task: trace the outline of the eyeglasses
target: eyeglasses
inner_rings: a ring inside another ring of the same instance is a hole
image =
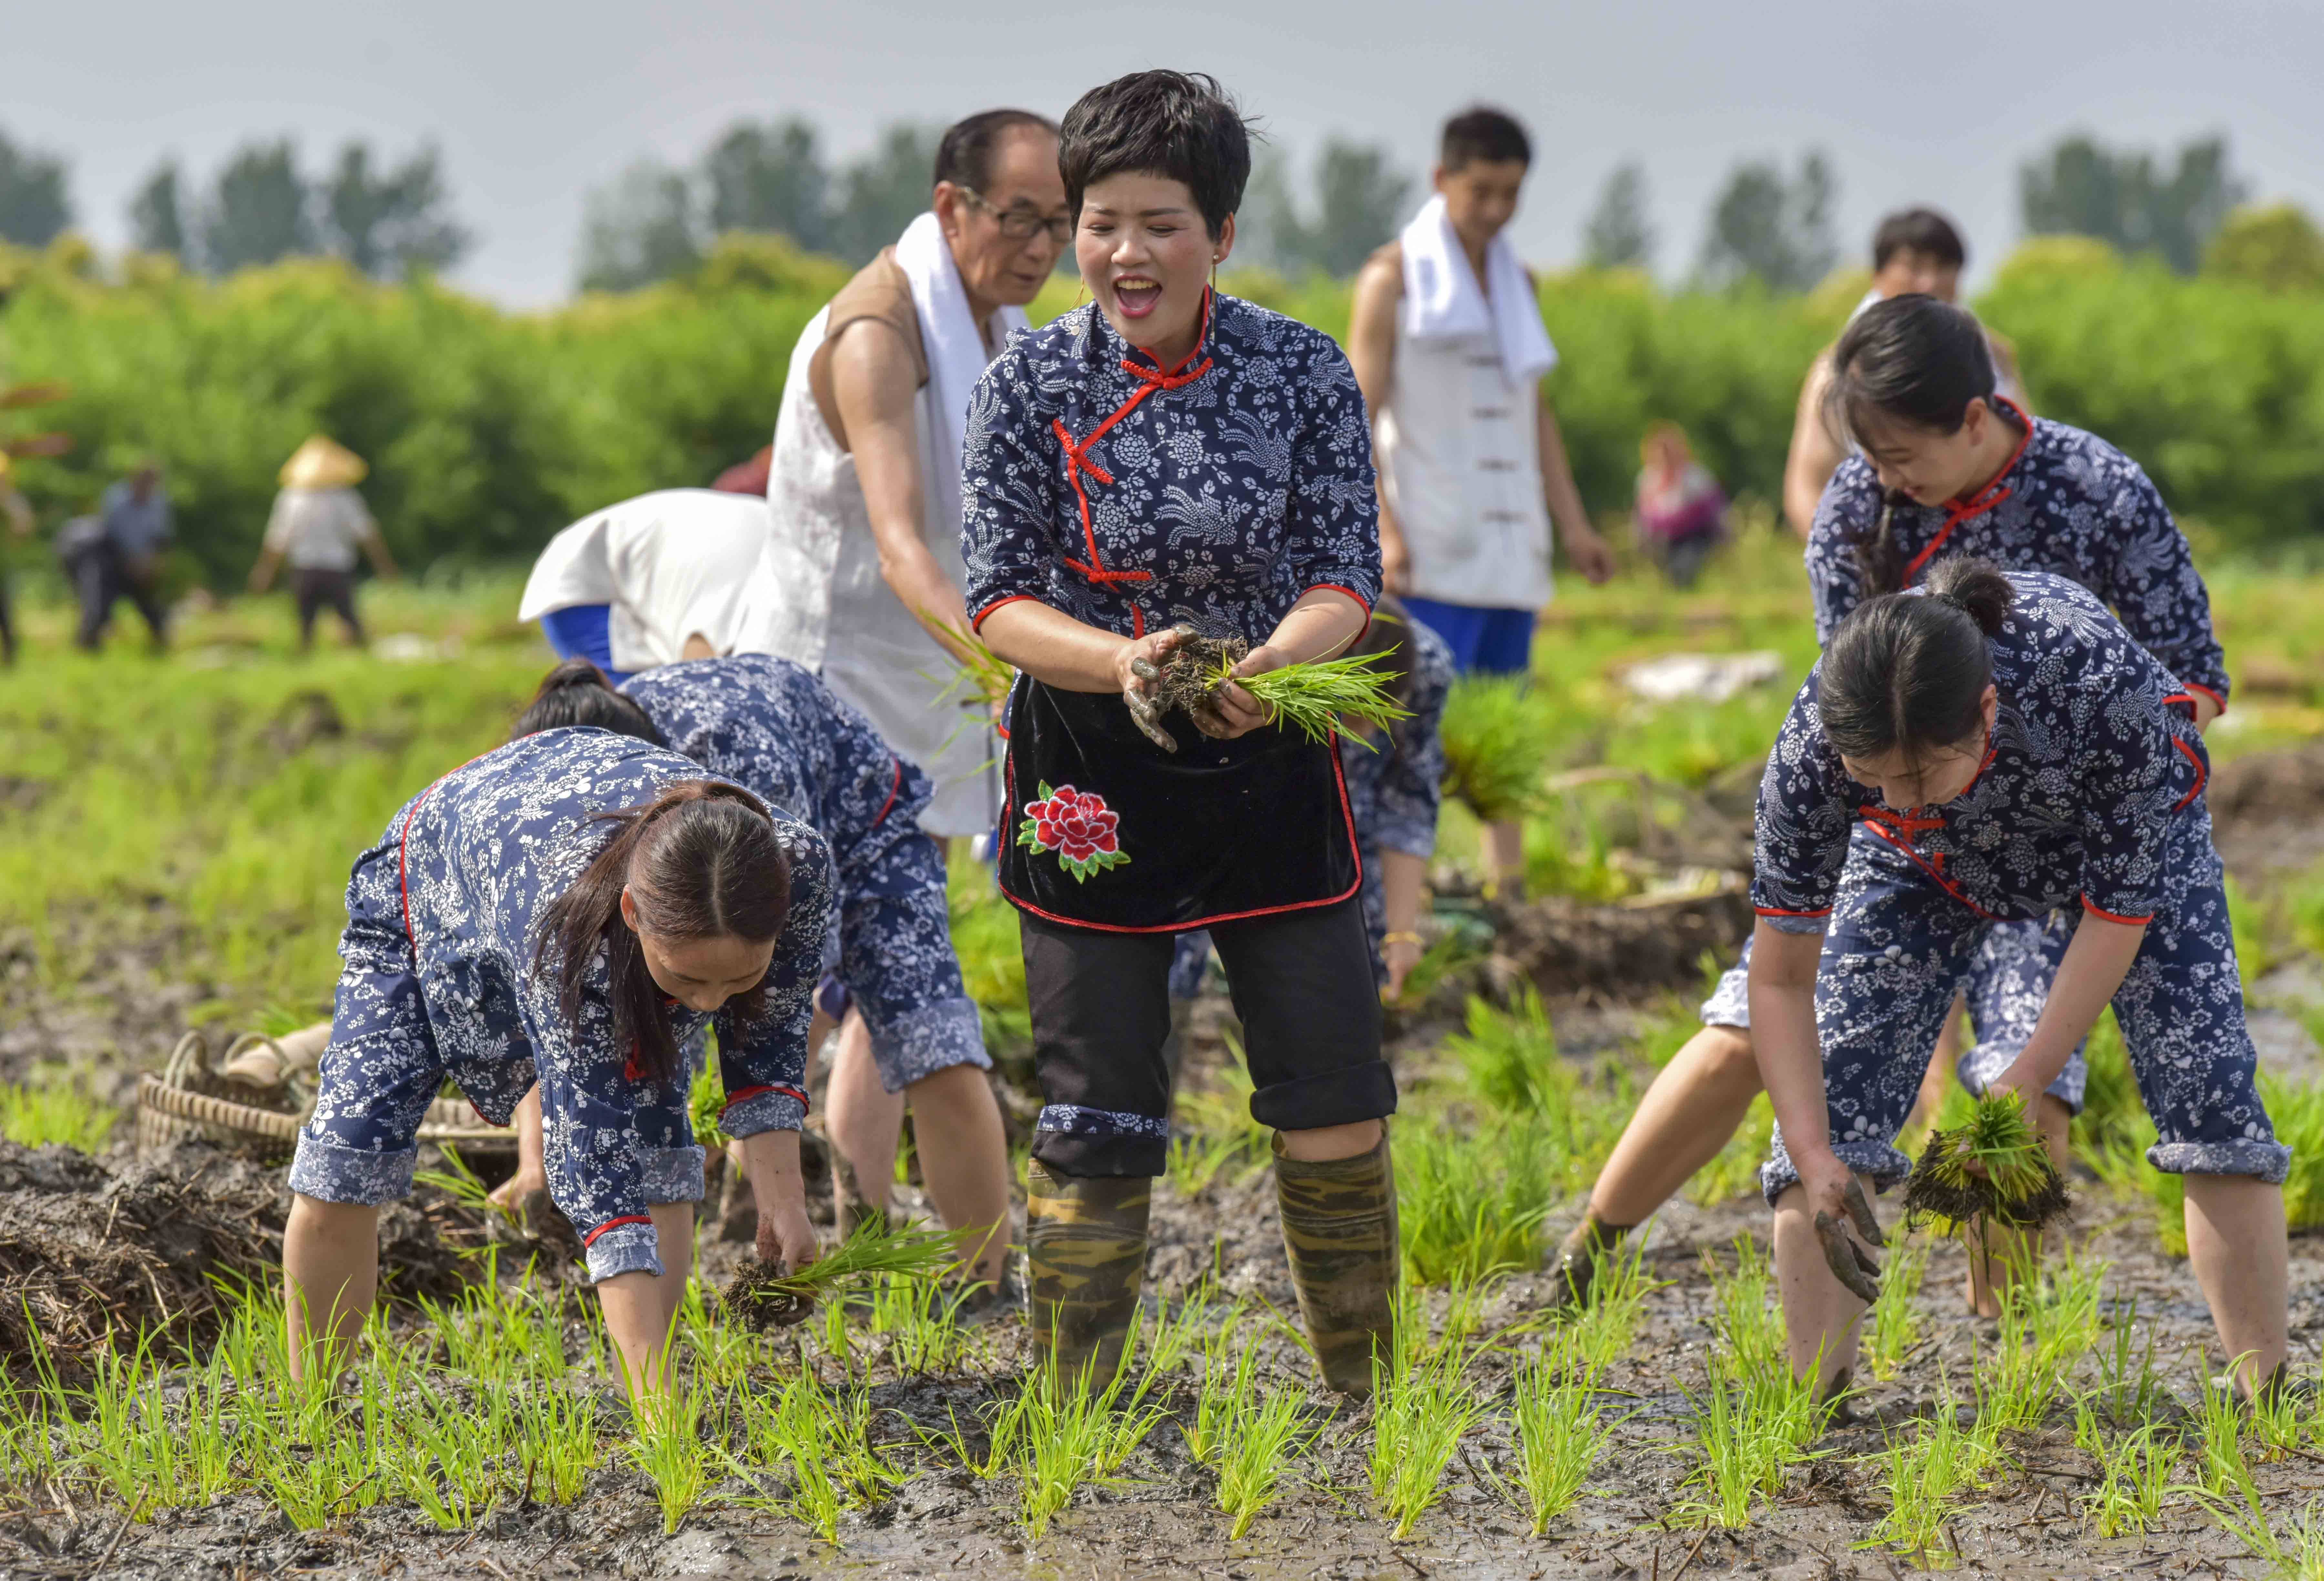
[[[995,207],[980,193],[972,188],[960,187],[961,193],[977,207],[993,216],[1004,237],[1018,242],[1028,241],[1044,230],[1052,241],[1062,246],[1071,242],[1074,226],[1073,219],[1063,216],[1047,217],[1028,207],[1013,207],[1004,210]]]

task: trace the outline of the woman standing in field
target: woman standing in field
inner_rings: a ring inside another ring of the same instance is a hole
[[[2062,574],[2112,605],[2132,637],[2185,685],[2199,731],[2225,707],[2229,685],[2205,589],[2186,540],[2152,483],[2134,462],[2101,439],[2064,424],[2032,418],[1999,391],[1987,335],[1970,313],[1931,297],[1907,294],[1865,308],[1834,348],[1828,387],[1831,420],[1860,446],[1831,478],[1805,552],[1820,641],[1829,643],[1841,622],[1868,599],[1919,584],[1940,555],[1978,555],[2010,569]],[[1704,1027],[1656,1077],[1592,1190],[1588,1214],[1560,1252],[1569,1292],[1586,1301],[1594,1255],[1641,1223],[1721,1149],[1763,1086],[1749,1033],[1748,947],[1701,1010]],[[2060,919],[2035,918],[1993,927],[1964,968],[1961,984],[1978,1040],[1957,1067],[1963,1085],[1979,1091],[2016,1060],[2033,1032],[2071,930]],[[2032,1111],[2055,1157],[2062,1163],[2070,1118],[2081,1105],[2086,1065],[2078,1046]],[[1993,1315],[1982,1259],[1972,1259],[1970,1300]]]
[[[1037,1062],[1044,1092],[1028,1188],[1029,1305],[1041,1355],[1065,1378],[1088,1368],[1101,1383],[1117,1370],[1143,1275],[1150,1183],[1167,1151],[1168,984],[1174,933],[1209,927],[1248,1035],[1254,1118],[1274,1128],[1278,1200],[1296,1285],[1323,1377],[1344,1393],[1369,1391],[1374,1351],[1389,1338],[1398,1254],[1386,1117],[1396,1108],[1360,905],[1360,868],[1333,749],[1275,726],[1250,694],[1230,682],[1191,720],[1164,716],[1153,694],[1158,667],[1194,631],[1250,643],[1238,676],[1340,654],[1364,632],[1380,572],[1365,407],[1343,354],[1325,336],[1211,289],[1208,277],[1231,252],[1250,156],[1245,124],[1208,78],[1153,69],[1086,93],[1065,117],[1060,156],[1081,275],[1095,301],[1011,344],[975,388],[964,460],[968,610],[985,642],[1017,669],[1006,768],[1013,827],[999,880],[1019,913]]]
[[[935,793],[926,774],[891,751],[862,714],[800,666],[770,656],[740,656],[663,666],[633,678],[618,693],[587,660],[569,660],[552,670],[514,730],[519,736],[558,727],[595,726],[667,746],[816,828],[836,863],[837,980],[847,997],[840,1036],[862,1043],[866,1058],[835,1062],[827,1121],[843,1227],[852,1205],[871,1217],[885,1214],[906,1104],[915,1115],[918,1152],[931,1197],[947,1227],[987,1232],[966,1259],[975,1282],[998,1289],[1009,1251],[1009,1163],[1002,1118],[984,1074],[991,1067],[977,1008],[966,993],[951,939],[944,857],[917,820]],[[519,1111],[520,1163],[512,1196],[544,1184],[538,1092]]]
[[[2068,909],[2070,938],[2033,1034],[1988,1086],[2032,1100],[2050,1087],[2109,1001],[2157,1139],[2148,1163],[2183,1178],[2190,1257],[2230,1364],[2255,1395],[2277,1376],[2286,1352],[2286,1240],[2282,1190],[2289,1163],[2259,1097],[2221,871],[2203,792],[2209,768],[2190,693],[2090,593],[2063,577],[1957,558],[1938,562],[1921,589],[1872,598],[1840,624],[1778,734],[1759,793],[1752,901],[1758,916],[1748,981],[1755,1035],[1779,1126],[1761,1184],[1775,1213],[1775,1246],[1794,1371],[1836,1393],[1850,1375],[1863,1301],[1832,1270],[1870,1259],[1845,1244],[1849,1223],[1877,1239],[1860,1187],[1901,1181],[1911,1162],[1893,1146],[1957,980],[1990,929]]]
[[[448,1074],[489,1122],[504,1125],[530,1088],[541,1088],[550,1193],[580,1235],[607,1324],[633,1390],[660,1388],[664,1347],[690,1267],[693,1207],[704,1190],[704,1152],[692,1142],[679,1044],[715,1023],[728,1103],[723,1119],[758,1200],[760,1255],[797,1266],[816,1255],[798,1164],[806,1036],[831,909],[829,850],[815,831],[679,755],[599,730],[554,730],[521,739],[445,776],[399,811],[353,869],[331,1042],[321,1061],[318,1100],[297,1145],[283,1261],[294,1372],[340,1365],[371,1308],[378,1281],[377,1209],[410,1188],[418,1125]]]

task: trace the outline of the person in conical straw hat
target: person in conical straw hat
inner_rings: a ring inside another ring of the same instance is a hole
[[[330,607],[343,621],[351,642],[359,646],[365,640],[355,604],[355,573],[358,551],[368,556],[380,577],[393,578],[398,572],[375,521],[355,487],[367,473],[367,465],[359,456],[323,434],[314,434],[305,440],[279,471],[281,488],[271,513],[261,554],[248,579],[252,593],[263,593],[271,587],[277,570],[288,562],[298,615],[301,651],[311,648],[315,621],[322,608]]]

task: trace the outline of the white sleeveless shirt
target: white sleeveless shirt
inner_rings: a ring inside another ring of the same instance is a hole
[[[1398,314],[1391,392],[1376,422],[1376,442],[1384,490],[1407,546],[1413,595],[1468,606],[1535,610],[1548,602],[1552,592],[1550,530],[1539,462],[1537,381],[1510,379],[1492,333],[1416,341],[1409,336]]]

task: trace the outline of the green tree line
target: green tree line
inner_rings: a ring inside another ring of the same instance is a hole
[[[183,551],[204,581],[231,586],[254,556],[281,464],[309,432],[326,431],[371,461],[365,492],[399,558],[413,565],[520,560],[588,509],[651,488],[703,483],[767,441],[795,338],[847,271],[773,237],[728,236],[686,278],[540,314],[503,313],[421,278],[401,284],[369,280],[340,261],[294,261],[213,281],[136,256],[102,282],[86,249],[62,238],[45,253],[0,256],[0,377],[67,382],[70,399],[38,410],[39,425],[72,436],[69,455],[20,464],[19,480],[48,527],[91,505],[105,483],[148,454],[165,466]],[[2279,545],[2324,533],[2324,301],[2310,273],[2284,266],[2281,216],[2251,226],[2252,278],[2187,277],[2079,237],[2038,238],[2008,261],[1977,308],[2016,345],[2037,409],[2106,435],[2146,465],[2175,509],[2246,546]],[[1544,310],[1563,359],[1550,382],[1585,497],[1602,514],[1628,510],[1643,430],[1657,418],[1676,421],[1733,493],[1775,497],[1800,377],[1862,290],[1861,276],[1837,275],[1813,294],[1665,290],[1636,270],[1584,270],[1544,277]],[[1247,273],[1229,286],[1340,335],[1349,313],[1344,285]],[[1076,290],[1056,283],[1036,313],[1071,307]],[[0,414],[22,429],[32,413]]]

